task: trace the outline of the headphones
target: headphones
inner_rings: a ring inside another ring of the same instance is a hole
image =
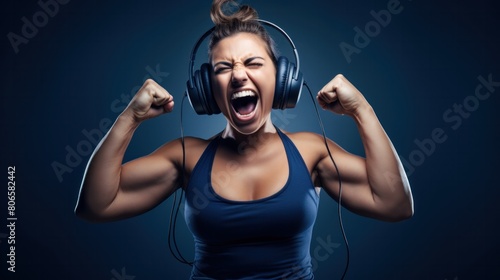
[[[298,53],[292,40],[284,30],[275,24],[266,20],[256,19],[260,22],[277,30],[286,37],[292,47],[294,52],[296,65],[283,56],[280,56],[277,61],[276,82],[275,90],[272,108],[283,110],[287,108],[294,108],[300,97],[302,88],[304,81],[300,68],[300,62]],[[189,66],[189,79],[187,82],[187,87],[186,92],[191,105],[198,115],[207,115],[218,114],[221,112],[214,98],[211,85],[210,75],[213,70],[212,66],[208,63],[202,64],[200,68],[193,73],[194,63],[196,53],[203,40],[212,33],[215,27],[213,27],[201,36],[196,43],[191,53],[191,58]]]

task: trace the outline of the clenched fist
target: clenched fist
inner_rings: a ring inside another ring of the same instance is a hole
[[[130,102],[125,111],[133,116],[134,120],[138,122],[141,122],[147,119],[153,118],[165,113],[169,113],[173,110],[174,104],[173,96],[169,94],[166,90],[152,79],[147,79]]]
[[[369,104],[359,90],[353,85],[342,75],[338,74],[318,92],[317,97],[318,103],[323,109],[331,111],[338,114],[346,114],[352,116],[356,115],[360,109],[367,108]]]

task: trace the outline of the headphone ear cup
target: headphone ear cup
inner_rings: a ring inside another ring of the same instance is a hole
[[[187,85],[186,89],[188,98],[192,107],[198,115],[199,114],[206,114],[205,103],[203,94],[200,93],[200,89],[198,85],[199,84],[198,80],[199,72],[198,69],[188,81],[187,80]]]
[[[210,79],[210,72],[212,68],[209,64],[206,63],[201,66],[200,70],[196,70],[193,75],[192,79],[187,82],[187,92],[190,103],[193,108],[197,114],[201,115],[208,114],[208,115],[221,113],[218,107],[212,94]]]
[[[222,113],[221,112],[214,98],[211,86],[211,71],[213,71],[212,67],[209,63],[205,63],[201,65],[199,73],[200,87],[203,89],[202,92],[205,98],[207,114],[209,115]]]
[[[303,74],[299,71],[293,63],[290,63],[291,67],[290,74],[291,75],[289,80],[288,89],[288,93],[285,100],[284,101],[284,108],[294,108],[298,102],[300,98],[303,84],[304,84]]]
[[[286,93],[287,82],[289,75],[288,71],[289,63],[287,57],[280,56],[277,61],[276,78],[275,91],[274,95],[273,104],[273,109],[283,109],[283,101],[285,97]]]
[[[298,72],[294,64],[289,62],[286,57],[282,56],[278,58],[277,67],[277,73],[276,80],[275,93],[273,103],[273,109],[279,109],[283,110],[287,108],[294,108],[300,97],[301,89],[302,91],[303,79],[302,74]],[[295,75],[297,75],[297,79],[294,79]]]

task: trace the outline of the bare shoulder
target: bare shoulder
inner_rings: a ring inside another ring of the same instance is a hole
[[[182,165],[183,157],[183,148],[185,152],[185,166],[187,170],[192,170],[204,151],[213,138],[205,139],[194,137],[184,137],[184,144],[182,143],[182,139],[180,138],[170,141],[164,144],[153,153],[159,156],[169,160],[175,164],[180,167]]]
[[[291,139],[295,142],[296,141],[315,142],[323,142],[323,137],[319,134],[311,132],[305,131],[294,132],[290,132],[284,131],[285,134]]]
[[[291,140],[294,144],[298,150],[305,162],[311,172],[316,166],[321,159],[325,157],[326,151],[323,136],[319,134],[311,132],[284,132]],[[330,140],[327,141],[331,142]]]
[[[295,132],[291,133],[286,131],[285,133],[292,141],[297,147],[299,151],[303,150],[306,152],[323,151],[325,147],[325,144],[323,136],[319,134],[311,132],[300,132]],[[334,142],[328,139],[327,139],[330,144]]]
[[[184,139],[178,138],[174,140],[165,143],[161,146],[155,151],[161,154],[165,154],[167,152],[178,151],[182,151],[183,144],[186,150],[190,150],[205,149],[211,140],[212,139],[204,139],[196,137],[192,137],[188,136],[189,137],[184,137]]]

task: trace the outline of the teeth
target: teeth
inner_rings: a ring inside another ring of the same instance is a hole
[[[231,97],[231,101],[232,100],[239,98],[251,96],[255,96],[255,94],[254,92],[249,90],[244,90],[246,91],[242,91],[234,93],[233,94]]]

